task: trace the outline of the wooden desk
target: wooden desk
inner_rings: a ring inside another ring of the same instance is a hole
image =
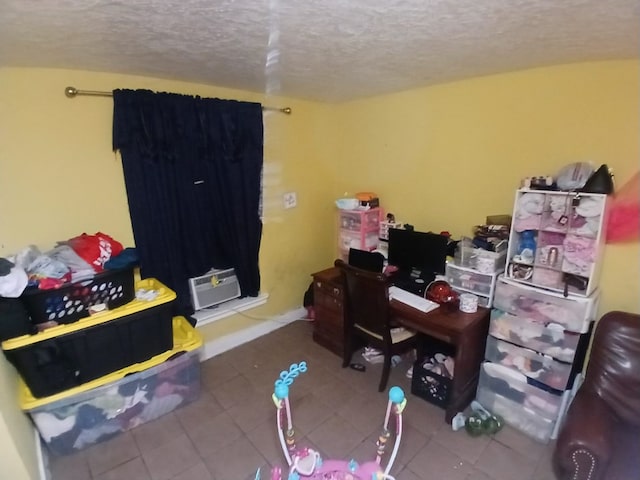
[[[480,365],[484,357],[486,340],[489,326],[490,309],[479,307],[476,313],[463,313],[458,310],[450,311],[442,307],[427,313],[422,312],[395,300],[390,300],[390,306],[393,319],[405,327],[410,328],[425,336],[433,337],[455,347],[455,367],[450,396],[445,411],[445,422],[450,423],[455,414],[464,410],[475,397],[478,381]],[[423,358],[420,345],[417,354],[418,359]]]
[[[449,311],[441,307],[433,311],[425,313],[395,300],[390,300],[391,315],[395,321],[424,335],[438,339],[454,346],[455,350],[455,370],[449,402],[445,410],[445,421],[449,424],[455,414],[463,410],[475,397],[480,367],[484,354],[489,325],[490,309],[479,307],[476,313],[470,314],[457,311]],[[314,282],[314,304],[316,319],[314,325],[313,340],[342,357],[343,337],[343,289],[339,269],[332,267],[312,275]],[[420,350],[417,357],[421,359]]]

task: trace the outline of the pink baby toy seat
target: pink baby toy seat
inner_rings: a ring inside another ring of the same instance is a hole
[[[402,434],[402,413],[406,405],[406,400],[403,390],[395,385],[389,391],[389,399],[381,433],[376,444],[377,448],[375,459],[363,463],[359,463],[353,459],[349,460],[323,459],[318,452],[310,448],[299,448],[296,444],[288,393],[289,387],[298,375],[307,371],[306,361],[298,364],[292,364],[289,369],[281,372],[280,377],[275,383],[275,388],[272,397],[277,409],[277,427],[279,439],[283,452],[288,464],[288,473],[286,474],[278,467],[272,468],[270,480],[394,480],[389,473],[396,457]],[[380,465],[388,441],[391,436],[388,426],[392,415],[395,421],[395,442],[386,468]],[[260,469],[256,474],[256,480],[260,480]]]

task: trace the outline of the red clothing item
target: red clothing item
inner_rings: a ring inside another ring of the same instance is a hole
[[[118,242],[108,235],[97,231],[96,235],[89,235],[85,233],[79,236],[70,239],[67,243],[77,254],[93,267],[97,273],[104,271],[104,264],[112,257],[119,255],[123,250],[122,244]]]

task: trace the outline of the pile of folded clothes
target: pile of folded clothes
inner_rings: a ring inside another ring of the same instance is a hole
[[[0,296],[7,298],[18,298],[28,286],[44,290],[58,288],[67,283],[72,283],[92,279],[96,274],[108,269],[115,269],[137,264],[137,256],[133,248],[123,248],[122,244],[106,234],[99,232],[93,235],[82,234],[65,241],[59,241],[53,249],[43,253],[35,245],[30,245],[11,257],[0,259]]]

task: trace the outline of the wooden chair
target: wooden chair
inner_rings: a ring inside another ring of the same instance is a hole
[[[416,333],[403,328],[391,331],[393,327],[390,317],[388,289],[388,281],[384,275],[356,268],[339,259],[334,262],[341,272],[344,284],[344,335],[343,368],[350,365],[352,356],[359,344],[355,341],[359,338],[364,339],[369,345],[382,351],[384,356],[383,368],[378,391],[383,392],[386,387],[391,367],[392,356],[400,354],[415,348],[416,342]]]

